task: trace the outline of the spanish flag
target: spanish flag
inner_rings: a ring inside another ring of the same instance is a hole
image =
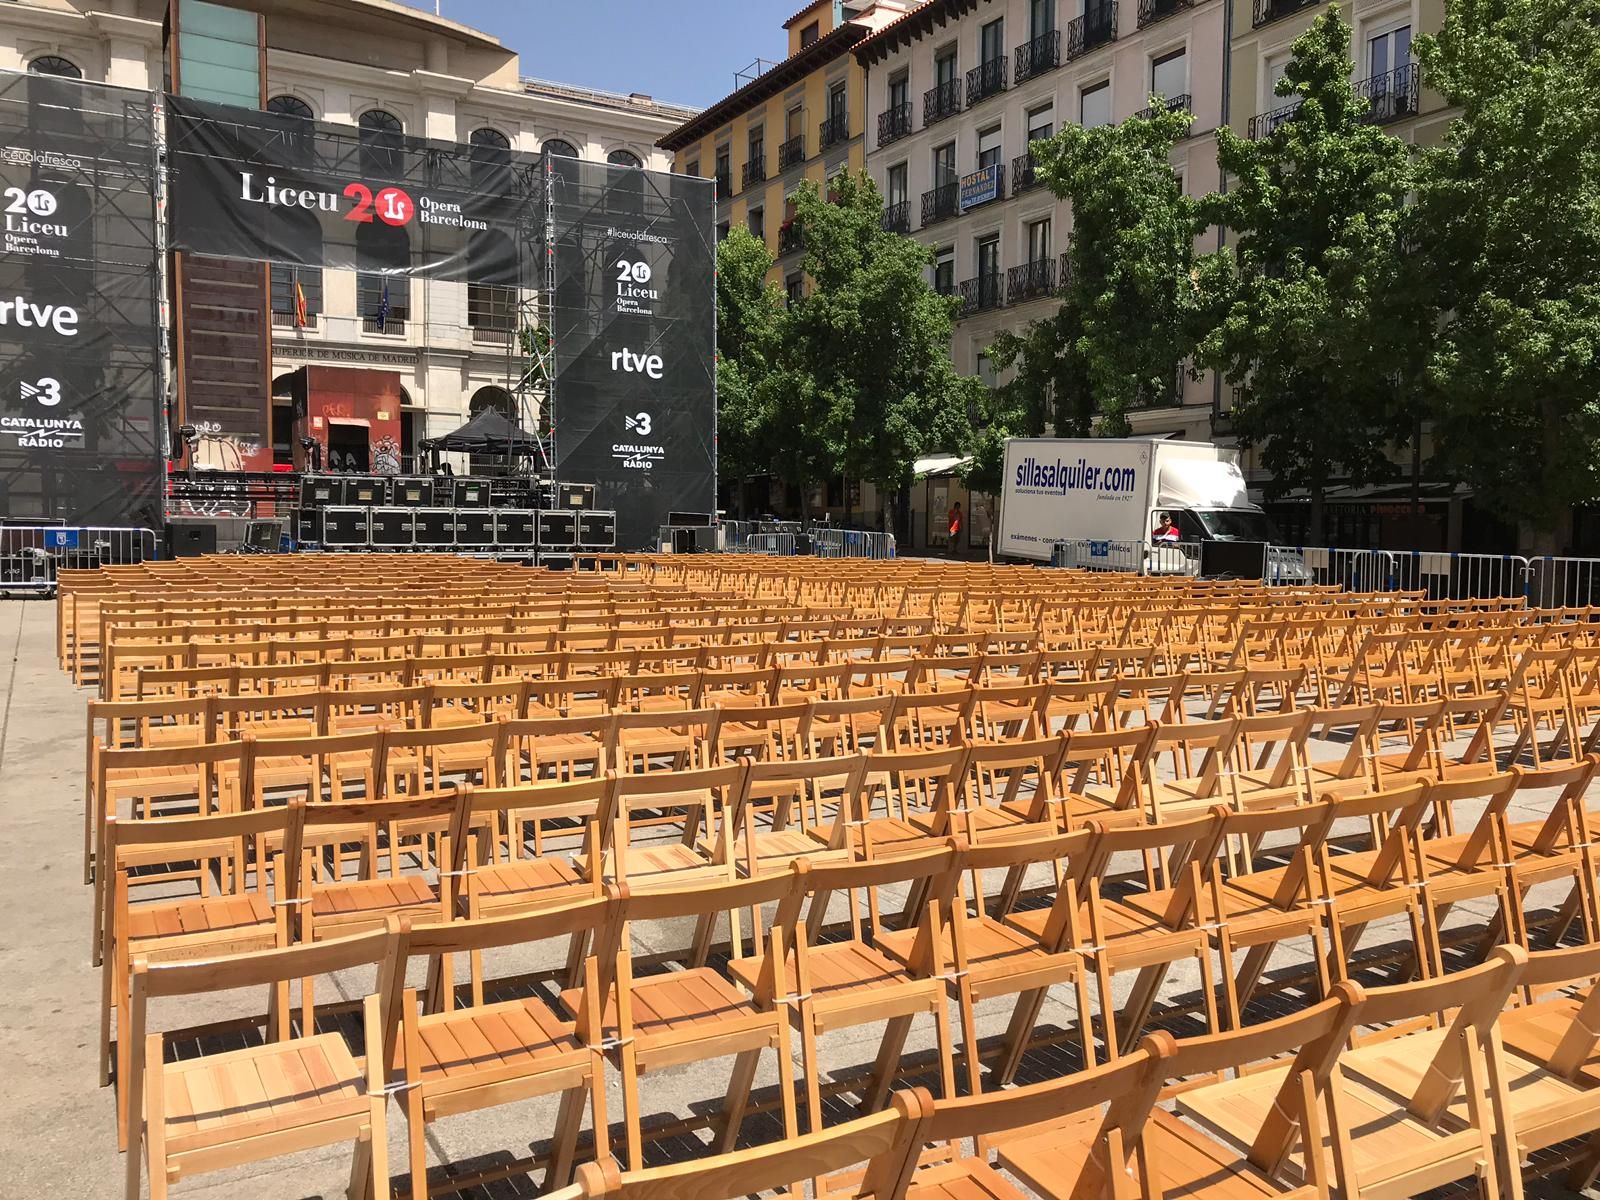
[[[307,303],[305,294],[297,275],[294,280],[295,292],[295,328],[304,328],[307,324]]]

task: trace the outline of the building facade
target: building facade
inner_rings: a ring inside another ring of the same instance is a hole
[[[670,171],[673,160],[654,143],[696,111],[638,95],[622,95],[522,77],[517,54],[486,33],[387,0],[234,0],[216,7],[260,22],[259,104],[276,113],[354,126],[381,135],[397,133],[532,153],[544,150],[615,164]],[[513,303],[491,289],[465,282],[391,279],[384,321],[374,319],[382,282],[359,271],[271,268],[272,459],[291,461],[292,404],[283,380],[303,366],[337,366],[399,373],[401,453],[408,458],[421,439],[447,433],[485,405],[506,408]],[[161,89],[172,77],[164,26],[170,16],[166,0],[19,0],[8,5],[0,31],[0,68],[40,70],[141,89]],[[230,468],[225,446],[199,464]],[[295,313],[297,288],[307,300],[304,324]],[[217,78],[216,91],[230,87],[227,77]]]
[[[658,145],[673,156],[674,171],[716,179],[719,239],[733,224],[744,224],[766,244],[777,260],[770,277],[792,294],[802,289],[803,232],[795,222],[793,198],[803,180],[825,187],[827,179],[843,170],[864,170],[868,148],[864,67],[850,52],[861,41],[905,12],[915,0],[881,0],[877,3],[841,4],[833,0],[816,0],[787,20],[788,57],[772,65],[756,60],[757,73],[736,90],[661,138]]]

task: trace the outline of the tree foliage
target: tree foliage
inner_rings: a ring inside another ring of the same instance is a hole
[[[718,449],[721,474],[737,480],[766,472],[770,458],[771,416],[768,406],[767,383],[781,347],[783,309],[780,291],[764,280],[773,260],[765,245],[741,226],[733,228],[717,249],[717,331]]]
[[[1600,497],[1600,1],[1551,4],[1538,0],[1452,0],[1438,36],[1419,39],[1417,50],[1428,84],[1461,110],[1443,145],[1427,154],[1418,196],[1418,225],[1442,319],[1430,370],[1441,458],[1499,512],[1549,532],[1569,505]]]
[[[1319,536],[1323,493],[1336,477],[1361,485],[1395,473],[1389,450],[1410,437],[1415,419],[1415,388],[1428,338],[1430,312],[1408,249],[1406,198],[1416,179],[1407,146],[1363,118],[1368,106],[1351,85],[1350,27],[1334,4],[1298,38],[1277,95],[1299,101],[1294,114],[1257,141],[1242,139],[1224,127],[1217,133],[1219,162],[1231,181],[1228,192],[1206,200],[1206,215],[1227,230],[1229,245],[1197,270],[1203,305],[1217,320],[1202,341],[1202,361],[1219,369],[1239,392],[1231,408],[1240,443],[1259,447],[1277,492],[1303,486],[1312,496],[1312,537]]]
[[[1043,332],[1054,335],[1062,381],[1079,393],[1070,423],[1081,427],[1085,410],[1096,413],[1097,432],[1107,436],[1127,436],[1127,411],[1137,406],[1171,401],[1179,364],[1193,350],[1192,315],[1196,303],[1192,272],[1195,240],[1202,230],[1199,204],[1185,195],[1170,165],[1171,149],[1186,136],[1194,117],[1169,107],[1161,97],[1152,97],[1147,113],[1122,123],[1091,128],[1065,124],[1052,138],[1033,144],[1037,175],[1055,194],[1072,202],[1073,232],[1067,252],[1068,271],[1061,281],[1063,308]]]
[[[910,483],[913,461],[929,452],[962,446],[983,388],[974,380],[956,374],[949,351],[954,302],[934,293],[924,277],[930,252],[914,241],[882,230],[881,196],[869,176],[846,173],[835,178],[828,197],[806,182],[796,196],[796,220],[805,233],[804,268],[812,283],[809,293],[785,312],[779,370],[768,379],[775,464],[788,479],[814,479],[837,473],[872,482],[888,494]]]

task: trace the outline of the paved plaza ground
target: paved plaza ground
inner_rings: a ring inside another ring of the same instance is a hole
[[[7,1148],[0,1197],[68,1196],[88,1200],[122,1196],[125,1168],[114,1139],[114,1090],[96,1086],[99,976],[90,959],[91,895],[80,875],[86,701],[91,693],[74,689],[56,665],[52,601],[0,601],[0,671],[5,674],[0,713],[0,974],[8,988],[5,1020],[0,1020],[0,1077],[5,1081],[0,1143]],[[518,1162],[542,1151],[556,1105],[553,1100],[525,1102],[430,1125],[431,1186],[441,1195],[508,1197],[537,1195],[541,1171],[530,1177]],[[649,1127],[660,1134],[647,1151],[653,1161],[683,1160],[702,1152],[706,1128],[727,1085],[728,1059],[647,1075],[643,1087]],[[343,1145],[178,1183],[174,1195],[212,1198],[337,1197],[345,1190],[351,1154]],[[1073,1069],[1077,1062],[1074,1007],[1053,998],[1043,1015],[1041,1034],[1024,1067],[1024,1081],[1049,1078]],[[877,1046],[877,1026],[828,1035],[822,1046],[831,1080],[842,1087],[870,1063]],[[1272,965],[1275,987],[1250,1012],[1254,1019],[1303,1003],[1308,961],[1304,946],[1279,953]],[[1179,1033],[1197,1031],[1198,971],[1176,968],[1163,992],[1162,1022]],[[223,1014],[254,1010],[237,991],[209,997],[206,1004],[157,1016],[157,1028],[187,1028]],[[405,1123],[397,1108],[390,1108],[390,1157],[396,1191],[405,1191]],[[1384,982],[1396,940],[1377,928],[1368,937],[1372,982]],[[933,1046],[930,1024],[920,1020],[909,1049],[912,1076]],[[745,1141],[768,1141],[778,1128],[771,1116],[759,1112],[744,1125]],[[615,1072],[610,1073],[609,1102],[614,1143],[621,1143],[621,1097]],[[999,1034],[1010,1010],[1003,1003],[981,1012],[983,1037]],[[757,1080],[757,1100],[770,1107],[776,1090],[770,1054]],[[370,980],[339,978],[333,984],[354,1000],[369,990]],[[467,1173],[505,1176],[452,1192],[451,1181]],[[1574,1193],[1543,1181],[1530,1188],[1530,1196],[1558,1198]],[[1453,913],[1452,927],[1465,929],[1486,916],[1482,910]],[[829,1097],[830,1121],[848,1118],[849,1097]],[[541,963],[491,963],[489,973],[539,970]],[[678,948],[669,929],[660,950]],[[793,1076],[801,1074],[797,1039]],[[1532,806],[1512,818],[1532,816]]]

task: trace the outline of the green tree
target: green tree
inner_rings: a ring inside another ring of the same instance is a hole
[[[741,225],[735,226],[717,248],[717,362],[719,474],[738,481],[736,507],[743,517],[745,479],[769,472],[772,463],[771,416],[767,383],[781,347],[783,311],[781,293],[764,279],[774,261],[763,243]]]
[[[1419,39],[1417,50],[1428,85],[1462,110],[1442,146],[1426,154],[1417,202],[1421,238],[1445,314],[1429,370],[1441,458],[1497,510],[1532,526],[1538,551],[1558,549],[1558,523],[1571,505],[1600,497],[1600,1],[1582,0],[1557,5],[1527,0],[1452,0],[1438,37]]]
[[[911,239],[883,231],[881,194],[866,173],[836,176],[826,197],[811,183],[803,184],[796,198],[796,218],[805,238],[804,268],[810,280],[809,293],[785,314],[781,372],[769,382],[779,457],[789,471],[804,466],[812,479],[837,473],[872,482],[885,499],[885,525],[891,523],[889,499],[911,483],[913,461],[933,451],[957,449],[966,444],[971,418],[984,395],[979,381],[956,374],[949,353],[954,301],[935,294],[924,277],[931,253]]]
[[[1351,85],[1350,28],[1335,4],[1294,42],[1290,62],[1276,92],[1299,103],[1293,114],[1257,141],[1241,139],[1225,127],[1218,130],[1218,159],[1231,187],[1206,202],[1207,215],[1229,233],[1230,247],[1204,261],[1197,272],[1204,308],[1217,320],[1202,344],[1202,362],[1219,369],[1239,391],[1232,413],[1240,443],[1259,447],[1277,493],[1299,487],[1309,492],[1312,540],[1321,540],[1325,491],[1340,476],[1357,485],[1392,477],[1396,470],[1388,450],[1413,436],[1416,388],[1432,313],[1408,250],[1406,200],[1416,174],[1406,145],[1364,120],[1368,106]]]
[[[1169,162],[1173,146],[1185,137],[1194,118],[1153,96],[1148,114],[1119,124],[1092,128],[1070,125],[1032,147],[1039,179],[1072,205],[1073,229],[1060,288],[1064,303],[1055,317],[1028,331],[1021,345],[1002,342],[999,356],[1018,362],[1021,377],[1048,381],[1062,409],[1059,432],[1086,432],[1092,412],[1097,434],[1127,436],[1129,408],[1171,400],[1180,364],[1194,349],[1194,243],[1202,228],[1199,205],[1183,193]]]

